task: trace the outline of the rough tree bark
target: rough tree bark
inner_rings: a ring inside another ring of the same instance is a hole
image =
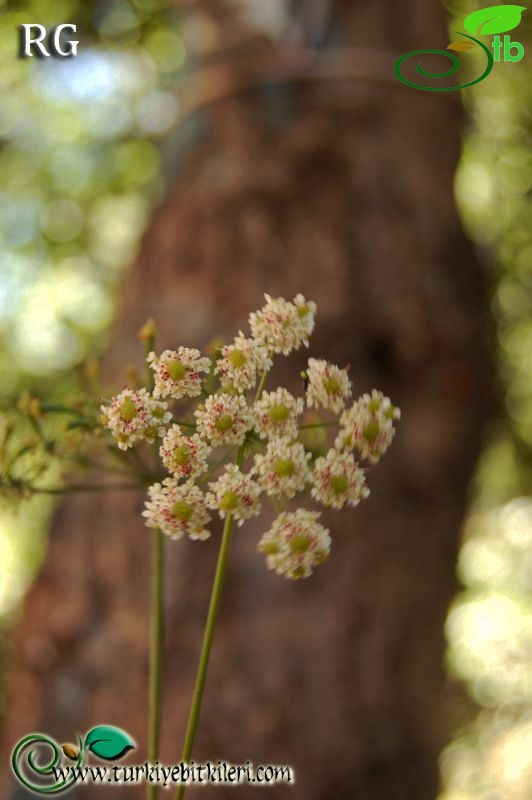
[[[452,188],[462,123],[461,107],[447,95],[423,93],[393,83],[394,49],[404,52],[416,45],[446,45],[445,20],[439,4],[337,2],[332,5],[329,45],[389,48],[389,84],[350,80],[265,82],[227,96],[194,115],[195,133],[161,208],[155,213],[139,259],[124,288],[122,313],[109,363],[116,376],[135,356],[135,331],[149,314],[160,322],[160,348],[181,343],[203,346],[218,330],[228,334],[246,323],[246,313],[261,304],[263,291],[292,297],[298,290],[319,301],[318,329],[310,352],[351,366],[355,394],[381,386],[404,411],[396,442],[378,469],[370,474],[372,497],[354,512],[329,517],[334,539],[331,556],[310,581],[291,583],[268,573],[255,547],[263,522],[247,526],[236,535],[213,654],[195,758],[293,764],[297,774],[297,786],[271,789],[268,796],[310,800],[434,800],[438,784],[437,757],[446,733],[442,703],[443,620],[455,586],[454,569],[461,521],[487,410],[490,374],[484,351],[484,300],[479,269],[457,219]],[[94,724],[109,722],[130,730],[143,754],[146,704],[149,534],[138,517],[143,498],[70,499],[58,508],[46,563],[28,597],[14,647],[10,714],[5,742],[40,728],[63,739]],[[166,666],[162,761],[178,761],[218,541],[215,535],[208,543],[168,542]],[[244,24],[227,31],[234,78],[245,74]],[[263,798],[263,789],[223,787],[190,791],[190,797]],[[279,53],[280,45],[258,36],[249,52]],[[208,3],[220,29],[228,22],[221,2]],[[139,797],[139,789],[122,789],[121,797]]]

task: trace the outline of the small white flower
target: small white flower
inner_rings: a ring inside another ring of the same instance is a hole
[[[312,497],[327,506],[340,510],[344,505],[357,506],[361,499],[369,497],[369,490],[365,484],[365,473],[355,461],[352,454],[331,449],[325,457],[321,457],[316,460],[313,473],[313,487],[311,491]]]
[[[300,443],[291,443],[285,439],[274,439],[269,442],[265,453],[255,455],[253,472],[258,475],[259,484],[269,496],[285,496],[291,499],[298,492],[302,491],[310,480],[311,475],[308,462],[311,456],[305,452],[304,446]]]
[[[400,410],[392,405],[390,399],[374,389],[371,394],[364,394],[348,409],[344,411],[340,418],[341,430],[335,441],[336,449],[357,449],[362,459],[366,459],[376,464],[388,449],[395,435],[395,429],[394,422],[400,419]]]
[[[199,409],[194,412],[197,422],[197,430],[201,437],[207,440],[214,446],[225,444],[239,445],[243,443],[246,434],[253,426],[252,412],[242,394],[235,396],[224,393],[209,396],[206,400],[203,409]]]
[[[167,410],[167,403],[155,400],[144,388],[137,391],[126,389],[112,399],[109,405],[101,405],[102,424],[109,429],[116,440],[120,449],[126,450],[139,440],[145,440],[152,443],[156,437],[164,434],[165,426],[170,420],[172,416]]]
[[[346,369],[341,368],[322,359],[310,358],[308,362],[307,375],[307,403],[309,407],[324,408],[336,413],[344,408],[345,400],[351,393],[351,386]]]
[[[221,352],[221,356],[217,361],[215,371],[220,377],[223,386],[233,387],[237,391],[245,391],[255,386],[259,374],[269,369],[272,365],[267,349],[252,339],[246,338],[241,331],[232,344],[223,346]]]
[[[258,484],[247,474],[242,473],[238,466],[233,463],[225,467],[224,471],[217,480],[209,485],[210,492],[206,496],[208,508],[217,509],[222,519],[230,513],[240,526],[245,520],[260,513],[261,507],[259,498],[261,490]]]
[[[313,329],[316,306],[312,301],[307,302],[302,295],[297,295],[293,304],[282,298],[273,298],[265,293],[266,304],[261,309],[250,314],[249,321],[253,337],[260,343],[267,347],[270,352],[287,354],[304,344],[308,347],[308,338]]]
[[[315,302],[311,301],[306,301],[302,294],[297,294],[293,301],[295,306],[299,329],[299,338],[302,344],[309,347],[309,339],[314,329],[315,323],[315,318],[317,307]]]
[[[260,438],[286,438],[293,441],[298,434],[297,417],[303,413],[304,403],[301,398],[296,398],[283,388],[279,388],[275,391],[269,392],[263,392],[260,398],[254,405],[255,429]]]
[[[183,434],[177,423],[168,430],[163,439],[159,453],[165,468],[177,478],[188,480],[196,477],[207,470],[207,459],[212,449],[196,434],[189,437]]]
[[[282,512],[274,522],[270,530],[263,535],[258,545],[258,550],[266,554],[266,561],[268,568],[290,579],[306,578],[311,575],[315,566],[323,562],[330,552],[331,540],[328,530],[317,521],[320,516],[320,512],[313,512],[303,509],[299,509],[294,512]]]
[[[164,533],[174,539],[179,539],[186,535],[191,539],[207,539],[210,535],[210,531],[205,528],[211,518],[205,504],[205,498],[201,490],[190,482],[179,484],[175,478],[167,478],[161,483],[157,483],[148,488],[149,499],[145,504],[145,510],[141,513],[146,519],[146,525],[151,528],[159,529]]]
[[[195,397],[201,393],[201,374],[210,372],[210,358],[202,357],[198,349],[179,347],[177,351],[165,350],[158,358],[153,351],[148,355],[147,360],[154,372],[155,385],[154,392],[154,397],[171,397],[175,399],[186,397]]]

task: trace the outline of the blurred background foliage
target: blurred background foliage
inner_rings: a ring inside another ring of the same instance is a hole
[[[116,309],[118,282],[135,256],[152,207],[164,191],[165,144],[180,118],[175,89],[191,58],[171,0],[32,0],[25,2],[0,1],[0,90],[0,404],[7,410],[23,389],[50,398],[74,391],[88,359],[102,353]],[[449,726],[453,739],[442,755],[443,800],[526,800],[532,785],[532,612],[532,326],[532,90],[529,67],[532,50],[532,20],[526,16],[513,36],[525,45],[525,61],[515,64],[498,63],[488,79],[462,94],[470,116],[456,178],[456,196],[464,223],[489,274],[493,318],[492,347],[499,369],[502,401],[476,478],[457,571],[462,587],[448,616]],[[6,631],[41,559],[51,503],[37,497],[15,514],[5,509],[0,517],[0,616]],[[50,26],[67,21],[77,22],[81,44],[76,59],[16,59],[16,26],[29,20]],[[480,5],[469,2],[446,2],[452,29],[461,30],[464,16]]]

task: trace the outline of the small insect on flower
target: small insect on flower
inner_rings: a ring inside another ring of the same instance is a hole
[[[400,420],[400,409],[392,405],[390,399],[381,392],[374,389],[371,394],[364,394],[348,409],[344,411],[340,418],[341,430],[335,441],[335,448],[345,450],[357,449],[362,459],[366,459],[375,464],[387,451],[395,435],[395,421]]]
[[[308,346],[308,339],[314,327],[316,304],[311,301],[306,301],[302,294],[297,295],[293,304],[282,298],[273,298],[265,293],[266,304],[259,310],[250,314],[249,322],[253,338],[268,348],[269,352],[288,354],[293,350],[297,350],[303,345]]]
[[[298,430],[297,417],[303,413],[304,403],[301,398],[296,398],[285,389],[281,387],[271,392],[263,392],[260,398],[254,405],[253,409],[255,421],[255,430],[261,439],[285,438],[291,441],[297,438]]]
[[[283,496],[290,498],[294,497],[297,492],[303,491],[306,485],[310,481],[311,475],[308,463],[311,455],[305,451],[304,447],[300,442],[292,443],[285,439],[274,439],[269,442],[265,453],[255,455],[253,471],[258,477],[258,481],[263,490],[270,496],[276,497]]]
[[[153,370],[155,383],[154,396],[158,397],[178,399],[198,396],[201,392],[201,373],[208,373],[210,368],[210,358],[202,357],[199,350],[180,346],[177,351],[165,350],[158,358],[154,352],[149,353],[147,361]]]
[[[355,461],[352,454],[331,449],[326,456],[318,458],[315,463],[313,474],[313,487],[311,491],[312,497],[326,506],[336,509],[341,509],[344,505],[357,506],[361,499],[367,498],[370,493],[365,483],[365,473]]]
[[[110,430],[120,449],[126,450],[139,440],[146,440],[152,444],[156,437],[164,434],[166,425],[171,419],[171,413],[167,411],[167,403],[156,400],[144,389],[136,391],[125,389],[112,399],[109,405],[102,405],[100,409],[102,425]]]
[[[145,504],[145,509],[142,513],[146,520],[147,527],[158,529],[173,539],[181,539],[185,534],[191,539],[205,540],[210,536],[210,531],[205,527],[210,521],[211,517],[206,508],[204,493],[190,482],[179,484],[175,478],[165,478],[162,483],[157,483],[149,487],[148,491],[149,499]]]
[[[230,387],[239,392],[245,391],[255,386],[259,374],[270,369],[272,362],[266,348],[252,339],[246,338],[241,331],[232,344],[223,346],[221,352],[221,357],[216,361],[215,373],[219,375],[223,387]]]
[[[274,522],[270,530],[263,535],[259,542],[257,549],[266,555],[267,567],[280,575],[284,575],[290,579],[306,578],[312,574],[314,567],[323,562],[329,554],[331,545],[331,538],[328,530],[318,522],[320,512],[313,512],[303,509],[299,509],[294,512],[282,512]]]
[[[308,362],[307,375],[307,405],[310,407],[323,408],[338,414],[344,407],[346,398],[351,394],[351,386],[346,369],[341,368],[322,359],[310,358]]]
[[[207,460],[212,448],[207,444],[196,434],[190,437],[183,434],[178,423],[169,428],[164,437],[159,452],[160,456],[166,469],[177,478],[188,480],[196,477],[207,470]]]
[[[206,495],[207,506],[212,509],[217,509],[222,519],[230,513],[240,527],[246,519],[248,519],[259,514],[261,510],[261,504],[259,499],[261,492],[260,486],[247,474],[242,473],[238,466],[233,463],[225,467],[224,471],[217,480],[209,485],[210,492]]]

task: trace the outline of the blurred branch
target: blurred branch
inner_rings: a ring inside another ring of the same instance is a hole
[[[313,50],[289,49],[277,50],[252,54],[248,52],[240,62],[233,57],[229,63],[210,64],[200,68],[182,83],[177,92],[181,110],[179,121],[183,120],[201,108],[244,92],[266,83],[277,83],[325,81],[363,81],[382,85],[404,92],[404,88],[394,76],[393,65],[399,54],[391,51],[369,48],[349,47],[317,52]],[[452,98],[449,92],[444,95],[459,103],[459,98]]]

